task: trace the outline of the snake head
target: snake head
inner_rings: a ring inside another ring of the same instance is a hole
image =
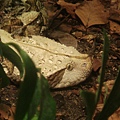
[[[87,57],[86,59],[76,59],[76,58],[72,58],[72,61],[66,65],[66,67],[65,69],[63,69],[57,72],[56,75],[54,75],[54,78],[51,78],[51,80],[50,80],[50,77],[48,78],[48,81],[54,80],[52,82],[50,82],[50,85],[55,88],[63,88],[63,87],[69,87],[69,86],[73,86],[78,84],[83,81],[86,80],[87,77],[88,77],[88,75],[89,75],[92,69],[92,62],[91,62],[91,58],[90,57]],[[55,76],[57,75],[57,78],[55,78]],[[53,77],[53,76],[52,77]],[[57,81],[57,82],[56,82]]]

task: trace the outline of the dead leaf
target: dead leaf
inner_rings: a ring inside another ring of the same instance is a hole
[[[101,2],[97,0],[94,0],[90,1],[84,1],[82,6],[81,4],[75,11],[76,15],[80,18],[83,23],[85,27],[89,27],[93,25],[100,24],[106,24],[108,21],[108,11],[105,11],[105,10],[104,6],[100,3]]]
[[[24,25],[27,25],[34,21],[38,16],[39,14],[40,13],[35,11],[31,11],[29,12],[25,12],[20,16],[16,17],[19,19],[23,22]]]
[[[62,23],[59,27],[60,31],[61,31],[69,33],[72,31],[72,26],[68,25],[63,23],[63,25]]]
[[[61,43],[66,45],[67,46],[72,46],[76,48],[77,48],[77,39],[73,37],[73,36],[68,33],[67,33],[60,31],[55,31],[51,33],[50,36],[51,38],[56,39]]]
[[[110,11],[110,18],[109,19],[113,21],[115,21],[119,23],[120,23],[120,10],[116,10],[112,9]]]
[[[74,32],[74,34],[76,38],[80,38],[84,35],[82,34],[84,33],[78,31]]]
[[[81,24],[79,25],[72,26],[73,29],[77,29],[77,30],[86,32],[86,29],[84,25]]]
[[[111,33],[116,33],[120,35],[120,24],[117,23],[110,20],[110,27]]]
[[[14,120],[14,118],[13,113],[11,109],[8,105],[4,104],[1,103],[0,106],[0,120]]]
[[[79,3],[74,4],[66,2],[63,0],[59,0],[57,3],[57,4],[66,9],[67,12],[74,18],[75,18],[75,12],[76,8],[81,4]]]
[[[97,59],[94,59],[93,62],[93,70],[96,71],[101,67],[101,61]]]

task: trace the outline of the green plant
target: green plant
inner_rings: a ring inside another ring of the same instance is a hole
[[[0,54],[1,56],[6,58],[12,62],[18,69],[20,72],[20,76],[24,78],[24,80],[21,85],[20,89],[19,98],[17,104],[17,106],[15,116],[15,120],[54,120],[56,111],[55,102],[51,96],[49,90],[49,88],[47,80],[42,75],[38,74],[38,70],[35,66],[33,62],[27,54],[17,45],[13,43],[3,44],[5,43],[0,42]],[[90,92],[86,91],[81,91],[81,95],[83,98],[86,104],[87,110],[87,120],[92,120],[93,115],[99,100],[100,95],[102,86],[103,84],[105,72],[105,68],[108,57],[109,45],[109,41],[105,31],[103,32],[104,40],[104,49],[102,59],[102,66],[100,75],[98,78],[99,86],[98,91],[94,94]],[[120,71],[119,69],[118,75],[115,81],[115,83],[112,90],[110,94],[106,100],[104,106],[102,110],[99,114],[95,119],[96,120],[107,120],[110,115],[117,110],[120,106],[120,93],[118,92],[120,87]],[[3,69],[2,65],[0,63],[0,77],[1,79],[0,84],[0,88],[7,86],[10,83],[8,78],[6,74]],[[18,52],[16,52],[9,46],[12,46]]]
[[[43,75],[39,74],[38,70],[35,66],[33,62],[30,58],[25,51],[24,51],[17,45],[13,43],[3,44],[5,43],[0,42],[0,54],[2,58],[4,57],[11,61],[18,69],[20,72],[20,77],[24,79],[20,86],[20,90],[18,99],[17,104],[15,116],[15,120],[54,120],[55,118],[56,111],[55,102],[50,94],[48,83],[46,79],[45,79]],[[3,69],[2,65],[0,63],[0,76],[1,80],[0,84],[0,88],[7,86],[10,83],[8,78],[6,74]],[[15,50],[11,49],[14,48]]]
[[[81,93],[81,97],[82,96],[86,105],[87,113],[87,120],[92,120],[93,115],[95,111],[96,107],[100,97],[101,89],[103,84],[105,72],[106,63],[108,59],[109,47],[109,40],[105,31],[104,29],[103,33],[104,39],[104,47],[102,59],[102,64],[100,76],[98,77],[99,87],[96,93],[97,94],[90,93],[92,92],[84,91],[82,89]],[[109,98],[106,98],[103,109],[102,110],[99,114],[95,119],[96,120],[107,120],[109,116],[113,114],[120,106],[120,93],[118,92],[120,88],[120,71],[119,69],[118,75],[115,81],[115,83],[111,92],[109,96],[107,97]]]

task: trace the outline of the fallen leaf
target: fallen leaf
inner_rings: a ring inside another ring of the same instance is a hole
[[[86,29],[84,25],[81,24],[79,25],[72,26],[73,29],[76,29],[80,31],[86,32]]]
[[[63,23],[63,24],[60,25],[59,28],[61,31],[69,33],[72,31],[72,26],[68,25]]]
[[[117,22],[120,23],[120,10],[116,10],[112,9],[110,11],[110,15],[109,19]]]
[[[10,107],[8,105],[4,104],[1,103],[0,106],[0,120],[14,120],[14,117]]]
[[[101,61],[97,59],[93,59],[93,70],[96,71],[101,67]]]
[[[24,25],[27,25],[34,21],[38,16],[39,14],[40,13],[35,11],[31,11],[29,12],[25,12],[20,16],[16,17],[19,19],[23,22]]]
[[[83,4],[78,7],[77,8],[75,11],[76,15],[80,18],[86,28],[92,26],[92,25],[101,24],[106,24],[108,21],[108,15],[109,17],[108,11],[105,11],[105,9],[103,5],[102,5],[100,1],[96,0],[91,0],[93,1],[84,1]]]
[[[75,37],[77,38],[81,38],[83,34],[82,32],[77,31],[75,32],[74,33]]]
[[[81,3],[76,3],[76,4],[65,2],[64,0],[60,0],[56,3],[59,5],[63,8],[65,8],[68,13],[74,18],[75,18],[75,10],[80,4]]]
[[[120,35],[120,24],[117,23],[110,20],[110,27],[111,33],[116,33]]]
[[[54,39],[57,39],[61,44],[65,44],[67,46],[72,46],[76,48],[77,48],[77,39],[68,33],[67,33],[60,31],[55,31],[53,32],[48,36]]]

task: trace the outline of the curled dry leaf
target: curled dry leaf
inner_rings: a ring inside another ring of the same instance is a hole
[[[106,12],[104,6],[100,3],[101,2],[97,0],[93,0],[91,1],[84,1],[83,4],[78,7],[77,8],[75,11],[76,15],[80,18],[83,23],[85,27],[89,27],[93,25],[100,24],[106,24],[108,21],[108,17],[109,15],[107,10]]]
[[[19,19],[23,22],[24,25],[27,25],[34,21],[38,16],[39,14],[40,13],[35,11],[31,11],[29,12],[25,12],[20,16],[16,17]]]
[[[66,2],[63,0],[59,0],[57,3],[57,4],[66,9],[67,12],[71,15],[73,16],[71,17],[75,17],[75,12],[76,8],[81,4],[79,3],[74,4]]]

